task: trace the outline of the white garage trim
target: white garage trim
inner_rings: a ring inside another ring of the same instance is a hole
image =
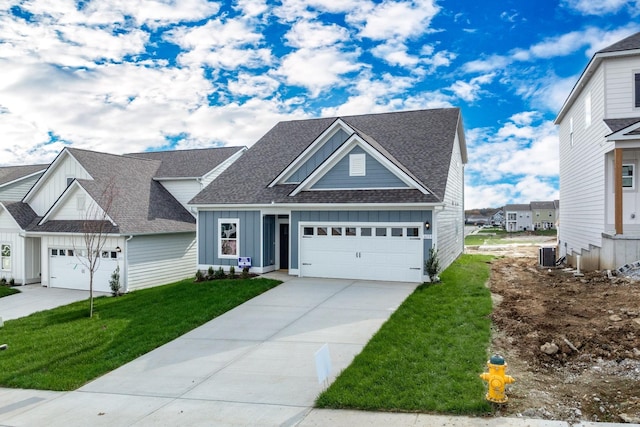
[[[423,274],[424,249],[421,223],[363,223],[299,222],[299,276],[410,282],[422,282]]]

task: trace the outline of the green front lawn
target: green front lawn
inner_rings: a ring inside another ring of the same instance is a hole
[[[481,414],[490,412],[491,407],[484,399],[484,386],[478,375],[484,371],[488,357],[487,351],[491,336],[489,315],[492,309],[490,290],[484,285],[489,278],[491,256],[463,255],[441,274],[441,283],[432,285],[424,284],[415,291],[387,321],[352,363],[316,401],[316,406],[324,408],[348,408],[370,410],[467,414]]]
[[[20,293],[20,291],[12,287],[6,286],[0,286],[0,298],[10,295],[18,293]]]
[[[24,318],[6,321],[4,328],[0,329],[0,343],[8,343],[8,349],[0,354],[0,386],[8,387],[67,391],[76,389],[89,381],[114,369],[178,337],[280,283],[274,280],[260,278],[256,279],[239,279],[194,283],[193,278],[169,285],[136,291],[118,298],[100,297],[94,300],[94,318],[88,318],[89,304],[87,300],[50,310],[40,312]]]

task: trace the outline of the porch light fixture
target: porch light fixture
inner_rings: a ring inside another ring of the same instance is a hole
[[[426,220],[425,225],[426,230],[429,230],[430,228],[430,223],[431,222],[427,221]]]
[[[116,252],[119,253],[122,251],[120,247],[118,245],[115,249]]]

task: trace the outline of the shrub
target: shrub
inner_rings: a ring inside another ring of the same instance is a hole
[[[246,279],[250,277],[249,271],[249,267],[243,267],[241,275],[241,278]]]
[[[0,277],[0,285],[5,286],[7,283],[6,278],[2,277],[1,279]]]
[[[229,276],[230,278],[234,278],[235,276],[235,268],[234,266],[230,266],[229,271]]]
[[[197,270],[195,276],[195,281],[197,282],[204,281],[204,275],[201,270]]]
[[[425,269],[429,277],[431,283],[435,283],[440,281],[438,275],[440,271],[440,267],[439,262],[437,250],[433,246],[429,251],[429,259],[425,261]]]
[[[223,268],[221,267],[219,267],[215,272],[213,276],[216,279],[223,279],[225,278],[225,274]]]
[[[15,282],[14,278],[11,278],[9,281],[9,286],[13,287],[14,285],[15,287]]]
[[[120,281],[120,270],[118,265],[112,274],[109,283],[112,295],[115,297],[122,295]]]
[[[208,279],[210,279],[214,278],[214,271],[213,266],[209,266],[208,271],[207,269]]]

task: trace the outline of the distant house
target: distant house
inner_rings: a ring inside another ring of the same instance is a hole
[[[198,269],[237,267],[251,258],[251,271],[259,273],[283,269],[296,276],[415,282],[429,280],[424,267],[432,248],[437,248],[441,265],[444,269],[461,254],[464,248],[463,233],[464,210],[463,203],[464,164],[468,161],[460,109],[448,108],[279,122],[238,160],[191,201],[198,213]]]
[[[0,201],[20,201],[45,171],[49,165],[28,165],[26,166],[16,166],[0,167]]]
[[[547,230],[556,228],[556,201],[533,201],[530,203],[532,214],[532,219],[534,230]]]
[[[496,212],[491,216],[490,221],[491,225],[499,226],[500,227],[504,227],[505,225],[505,218],[504,211],[501,209]]]
[[[575,265],[580,254],[582,269],[611,269],[640,259],[640,183],[637,176],[640,158],[640,33],[636,33],[595,53],[567,98],[555,121],[559,127],[560,193],[562,202],[559,221],[559,255],[566,256],[569,264]]]
[[[508,205],[505,205],[503,209],[505,216],[505,228],[507,232],[529,231],[533,229],[532,213],[530,204],[512,204]]]

